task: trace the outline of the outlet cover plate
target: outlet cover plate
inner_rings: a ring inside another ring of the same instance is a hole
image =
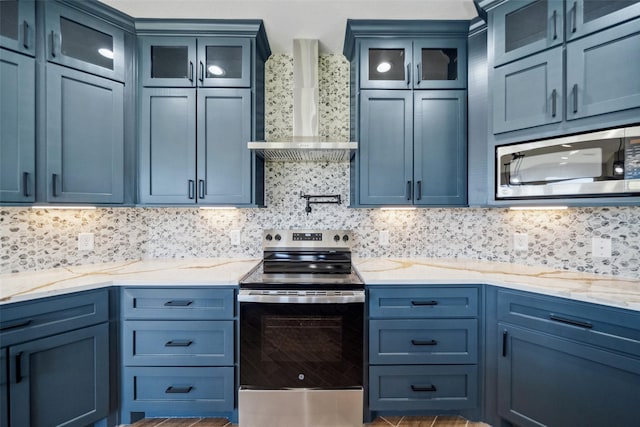
[[[611,257],[612,251],[612,243],[610,238],[606,238],[592,237],[592,258],[607,258]]]
[[[92,251],[94,248],[94,233],[79,233],[78,236],[78,251]]]
[[[236,246],[240,245],[240,230],[236,229],[232,229],[234,230],[230,230],[229,234],[231,242],[231,245]]]
[[[380,231],[379,234],[379,244],[382,246],[388,246],[389,244],[389,231]]]
[[[528,251],[528,245],[529,241],[527,233],[513,233],[513,250],[516,251]]]

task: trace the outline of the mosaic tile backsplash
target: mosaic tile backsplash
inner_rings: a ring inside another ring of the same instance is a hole
[[[577,208],[560,211],[510,211],[505,209],[445,208],[394,211],[349,208],[349,168],[347,163],[287,163],[267,163],[265,188],[267,209],[201,210],[194,208],[99,208],[95,210],[38,210],[16,207],[0,207],[0,273],[19,272],[74,265],[146,258],[235,257],[261,257],[261,230],[268,228],[289,228],[352,229],[354,234],[353,253],[361,257],[436,257],[496,261],[548,266],[553,268],[640,278],[640,207]],[[320,128],[324,135],[347,141],[349,132],[349,64],[341,55],[321,55],[320,60]],[[266,124],[268,137],[290,134],[292,111],[292,58],[285,55],[274,55],[267,63],[267,89]],[[341,205],[314,205],[312,214],[306,215],[300,193],[321,194],[340,194],[345,202]],[[612,258],[591,258],[591,237],[612,238]],[[77,235],[82,232],[95,233],[95,250],[84,252],[77,251]],[[512,241],[513,232],[529,233],[528,251],[514,251]],[[241,230],[241,245],[231,245],[229,230]],[[379,231],[390,231],[389,246],[379,246]]]

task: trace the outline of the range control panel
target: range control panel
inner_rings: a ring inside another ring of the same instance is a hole
[[[351,231],[345,230],[265,230],[263,233],[263,249],[276,248],[318,248],[341,249],[349,249],[351,245],[352,237]]]

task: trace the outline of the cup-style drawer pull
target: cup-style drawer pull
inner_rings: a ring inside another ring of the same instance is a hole
[[[428,300],[430,301],[411,301],[411,304],[415,306],[434,306],[438,305],[438,301],[432,300]]]
[[[558,316],[554,314],[550,314],[549,319],[558,322],[588,329],[592,329],[594,327],[591,323],[583,321],[565,318],[565,317]]]
[[[185,307],[189,306],[194,303],[193,302],[192,300],[172,300],[164,303],[164,306],[171,307]]]
[[[169,386],[165,391],[165,393],[170,394],[186,394],[190,392],[193,388],[192,386],[180,387]]]
[[[22,320],[12,323],[7,323],[3,324],[0,328],[0,331],[6,331],[23,327],[25,327],[32,323],[31,319],[27,320]]]
[[[423,386],[417,386],[411,385],[411,387],[412,391],[417,392],[433,392],[437,391],[435,385]]]
[[[165,347],[188,347],[194,342],[191,340],[172,340],[165,343]]]
[[[437,345],[437,341],[432,339],[433,340],[416,340],[412,339],[411,341],[412,345],[421,346],[432,346]]]

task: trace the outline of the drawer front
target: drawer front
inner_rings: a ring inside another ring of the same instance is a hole
[[[478,328],[476,319],[422,319],[418,320],[371,320],[369,346],[370,363],[375,364],[472,364],[477,362],[478,342]]]
[[[230,288],[217,289],[207,288],[179,288],[127,288],[122,290],[122,303],[124,318],[129,319],[154,319],[159,320],[182,319],[201,319],[205,320],[214,319],[229,319],[234,317],[234,289]]]
[[[598,305],[527,293],[501,290],[498,294],[498,319],[502,321],[550,333],[579,341],[604,347],[636,356],[640,356],[640,314],[631,311]]]
[[[478,288],[436,287],[426,286],[404,287],[399,286],[385,287],[369,287],[369,302],[370,318],[420,318],[443,317],[476,317],[478,313],[478,306],[479,292]]]
[[[447,410],[472,408],[477,406],[478,386],[478,374],[476,365],[442,366],[417,366],[370,366],[369,371],[370,388],[369,393],[369,405],[371,410],[428,410],[432,409]]]
[[[108,321],[109,315],[109,294],[107,288],[102,290],[55,297],[30,302],[2,305],[0,311],[0,342],[5,346],[16,344],[67,331]]]
[[[124,321],[123,326],[123,344],[124,364],[131,365],[146,366],[150,365],[173,366],[218,366],[233,365],[234,359],[234,320],[226,321]]]
[[[209,412],[222,411],[232,411],[234,406],[233,367],[210,368],[200,367],[164,367],[160,368],[144,367],[124,368],[123,377],[124,384],[123,389],[126,409],[130,411],[142,411],[159,415],[183,414],[187,411],[205,411]]]

